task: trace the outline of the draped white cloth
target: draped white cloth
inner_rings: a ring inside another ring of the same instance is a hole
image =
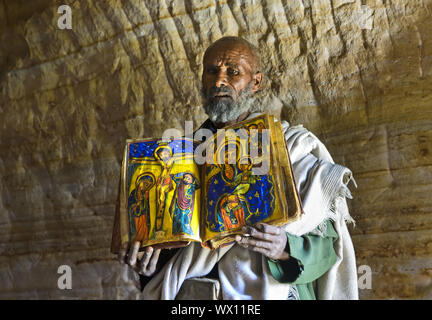
[[[349,214],[346,202],[346,197],[352,197],[347,187],[350,180],[354,181],[350,170],[335,163],[326,148],[317,137],[301,126],[290,127],[285,120],[282,124],[294,174],[302,201],[304,213],[300,219],[284,227],[287,232],[299,236],[303,235],[309,232],[321,233],[327,219],[331,219],[338,234],[338,239],[334,246],[338,258],[335,264],[320,278],[315,282],[317,299],[358,299],[357,275],[354,248],[345,222],[353,222]],[[174,299],[179,291],[184,280],[196,277],[202,277],[207,275],[217,262],[223,299],[285,299],[296,290],[291,285],[277,282],[270,273],[267,262],[267,258],[260,254],[244,248],[236,244],[212,251],[203,247],[198,243],[194,243],[178,251],[163,268],[146,286],[143,292],[145,299]],[[250,118],[258,115],[253,113]]]

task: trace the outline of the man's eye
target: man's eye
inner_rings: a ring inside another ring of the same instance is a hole
[[[228,72],[230,75],[237,75],[240,73],[238,71],[233,69],[229,69]]]

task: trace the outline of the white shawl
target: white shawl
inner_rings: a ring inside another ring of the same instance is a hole
[[[289,127],[288,123],[283,120],[282,124],[294,174],[303,204],[304,214],[299,220],[285,226],[285,230],[292,234],[300,236],[309,232],[322,233],[325,220],[331,219],[339,236],[334,246],[338,258],[335,264],[320,278],[315,283],[317,299],[358,299],[357,274],[354,250],[347,227],[346,222],[352,222],[346,202],[345,197],[352,198],[346,184],[352,179],[350,170],[334,163],[329,153],[323,144],[311,133],[301,126]],[[178,251],[163,268],[146,286],[143,292],[145,299],[174,299],[179,291],[184,280],[196,277],[206,276],[217,262],[223,299],[287,299],[289,295],[295,295],[295,287],[285,283],[279,283],[272,277],[267,264],[267,258],[260,254],[244,248],[236,244],[212,251],[203,247],[198,243],[194,243]]]

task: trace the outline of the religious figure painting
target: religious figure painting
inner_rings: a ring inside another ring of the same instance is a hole
[[[146,172],[140,175],[139,175],[134,184],[135,188],[131,191],[128,199],[128,203],[130,222],[130,228],[134,241],[143,241],[149,239],[150,219],[150,190],[155,186],[155,176],[150,172]]]
[[[154,154],[155,158],[158,160],[162,170],[160,174],[157,179],[157,191],[156,230],[157,232],[162,231],[162,227],[164,215],[167,199],[167,194],[174,189],[173,180],[170,173],[173,165],[172,149],[168,146],[162,145],[156,148]]]
[[[247,222],[251,224],[264,220],[274,213],[275,206],[274,183],[271,175],[256,175],[252,173],[254,163],[250,156],[242,154],[241,142],[237,141],[233,142],[228,140],[219,148],[216,155],[217,159],[224,159],[224,163],[207,166],[207,176],[206,174],[208,192],[207,195],[207,228],[212,232],[226,232],[230,230],[242,228]],[[260,164],[261,160],[255,163]],[[268,201],[261,201],[265,199]],[[253,125],[257,128],[256,124]]]
[[[197,179],[190,171],[172,176],[176,184],[176,190],[171,205],[170,212],[172,215],[173,224],[172,229],[174,235],[183,234],[193,236],[194,232],[191,227],[192,215],[194,210],[195,198],[195,191],[200,187]]]
[[[274,123],[273,118],[266,114],[228,128],[235,138],[218,140],[216,134],[203,144],[206,149],[215,151],[206,153],[206,157],[213,159],[199,165],[195,160],[195,150],[202,143],[189,138],[174,139],[166,141],[152,138],[127,140],[123,162],[122,195],[120,205],[119,230],[121,242],[140,241],[142,248],[149,246],[166,248],[184,246],[193,241],[198,241],[205,247],[212,249],[233,241],[244,225],[262,222],[279,225],[298,218],[301,212],[301,204],[295,187],[289,160],[285,145],[281,144],[282,129]],[[270,143],[264,143],[264,130],[268,130]]]

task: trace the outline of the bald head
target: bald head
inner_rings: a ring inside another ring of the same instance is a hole
[[[214,50],[219,50],[221,47],[227,50],[234,48],[242,48],[242,53],[247,60],[248,58],[253,73],[259,72],[261,69],[261,60],[260,56],[259,51],[256,47],[246,40],[242,38],[234,36],[227,36],[219,39],[212,43],[206,50],[204,54],[203,61],[205,61],[206,57],[210,55]]]
[[[243,120],[252,110],[254,103],[252,96],[261,87],[262,77],[260,70],[260,57],[257,49],[247,41],[238,37],[224,37],[211,44],[204,54],[203,61],[202,90],[204,101],[204,107],[210,119],[217,124],[224,125]]]

